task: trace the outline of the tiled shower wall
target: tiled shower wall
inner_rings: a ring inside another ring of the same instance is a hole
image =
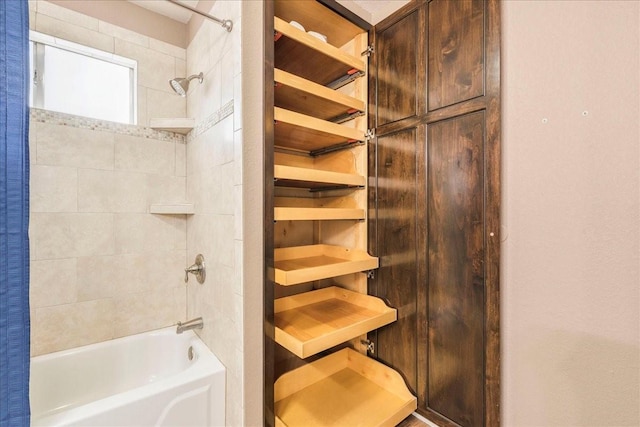
[[[187,219],[187,256],[190,261],[200,252],[204,255],[207,267],[207,281],[201,285],[194,281],[188,284],[187,310],[189,318],[203,316],[204,328],[198,332],[203,340],[221,360],[227,369],[226,425],[233,426],[245,425],[243,417],[243,354],[242,205],[242,124],[240,119],[241,109],[241,1],[217,1],[209,14],[234,21],[234,30],[230,34],[213,22],[205,21],[187,48],[187,70],[189,74],[205,73],[203,84],[191,85],[187,98],[187,113],[201,124],[190,136],[187,146],[187,199],[195,203],[196,213]]]
[[[32,344],[32,354],[36,355],[124,336],[172,324],[184,317],[186,293],[181,274],[185,264],[186,222],[185,217],[148,214],[149,204],[185,200],[185,143],[167,138],[142,136],[128,135],[107,128],[92,129],[90,125],[100,122],[32,109],[30,139],[31,171],[30,205]],[[89,127],[79,127],[78,121],[88,123]]]
[[[30,140],[31,168],[31,266],[32,354],[36,355],[132,334],[169,325],[184,319],[186,312],[186,294],[182,272],[186,262],[186,217],[148,214],[149,204],[184,201],[186,197],[186,138],[137,126],[122,125],[32,109]],[[186,101],[172,92],[167,82],[171,78],[185,73],[185,50],[43,1],[31,2],[31,29],[138,60],[138,123],[145,124],[148,117],[185,117]]]

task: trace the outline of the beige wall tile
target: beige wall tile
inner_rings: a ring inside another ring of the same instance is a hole
[[[160,91],[153,89],[147,89],[147,114],[149,118],[175,118],[186,117],[186,99],[172,92]]]
[[[137,124],[140,126],[148,126],[149,124],[147,112],[147,91],[146,93],[147,88],[138,84],[137,87]]]
[[[115,167],[117,170],[164,174],[173,174],[175,167],[175,152],[174,143],[170,142],[124,135],[117,135],[115,142]]]
[[[183,225],[186,220],[184,216],[170,215],[156,215],[144,213],[145,214],[115,214],[115,230],[116,252],[120,254],[150,252],[162,250],[184,250],[186,245],[186,238]]]
[[[57,19],[40,13],[36,13],[35,30],[39,32],[101,50],[110,53],[114,53],[114,38],[111,36]]]
[[[142,213],[148,211],[147,175],[142,173],[119,171],[106,171],[90,169],[78,169],[78,211],[83,212],[137,212]]]
[[[115,299],[115,315],[113,320],[115,336],[120,337],[175,324],[179,320],[184,320],[185,312],[184,312],[186,293],[184,286],[167,289],[126,295]]]
[[[99,32],[127,42],[133,43],[145,47],[149,47],[150,38],[146,36],[124,28],[109,23],[104,21],[99,21],[98,28]]]
[[[65,167],[34,165],[30,168],[30,210],[33,212],[73,212],[77,211],[77,168]]]
[[[114,166],[114,133],[105,132],[60,125],[40,123],[36,126],[37,136],[37,158],[36,163],[40,165],[70,166],[86,168],[113,170]]]
[[[153,174],[147,174],[146,194],[150,204],[155,203],[166,203],[181,202],[186,200],[186,177],[173,176]]]
[[[175,76],[178,77],[188,77],[187,75],[186,66],[186,62],[184,59],[180,59],[176,58],[175,61]]]
[[[113,254],[115,246],[114,231],[114,220],[112,214],[83,213],[35,213],[31,214],[30,229],[31,242],[35,255],[35,259],[55,259],[97,255],[106,255]]]
[[[170,44],[156,39],[150,38],[149,41],[149,48],[158,52],[169,55],[182,60],[186,60],[186,49],[176,46]]]
[[[172,92],[168,82],[170,79],[176,77],[173,75],[175,68],[175,58],[171,56],[131,43],[119,39],[115,39],[115,53],[121,56],[137,60],[138,62],[138,84],[146,87],[168,92]]]
[[[186,177],[186,159],[187,145],[185,144],[175,143],[175,149],[176,155],[175,153],[176,161],[175,159],[176,164],[175,175],[177,176]]]
[[[233,90],[234,111],[233,113],[234,121],[234,125],[233,129],[236,131],[242,128],[242,74],[239,74],[234,77]]]
[[[76,301],[76,262],[76,258],[69,258],[65,259],[31,261],[30,266],[30,305],[34,308],[38,308],[72,303]]]
[[[243,185],[237,185],[232,188],[234,188],[234,197],[233,202],[234,214],[234,237],[235,241],[243,239]]]
[[[35,325],[32,329],[32,356],[43,354],[89,344],[108,340],[113,338],[113,321],[114,305],[112,299],[104,299],[35,309]]]
[[[73,25],[83,27],[91,30],[98,31],[99,29],[99,20],[95,18],[82,14],[64,7],[46,1],[40,0],[37,3],[37,13],[49,16]]]
[[[126,257],[109,255],[111,256],[104,256],[82,257],[77,259],[77,297],[78,301],[87,301],[115,297],[121,295],[124,287],[123,280],[133,280],[127,273],[127,269],[133,267]],[[137,274],[137,269],[132,271]]]
[[[243,181],[242,178],[243,169],[242,154],[243,146],[242,129],[234,131],[233,141],[234,165],[234,185],[241,185]],[[234,124],[235,122],[235,115],[234,117]]]

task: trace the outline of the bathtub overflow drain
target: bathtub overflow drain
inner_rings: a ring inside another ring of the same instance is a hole
[[[189,360],[193,360],[194,356],[194,351],[192,346],[191,345],[188,349],[188,358]]]

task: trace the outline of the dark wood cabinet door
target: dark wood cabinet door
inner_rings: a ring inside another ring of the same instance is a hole
[[[384,57],[383,61],[377,63],[376,76],[376,125],[380,126],[417,115],[417,103],[418,95],[416,91],[419,75],[419,44],[419,18],[417,10],[393,24],[375,33],[375,48],[378,53],[378,57]]]
[[[380,267],[370,285],[370,293],[384,298],[398,310],[399,321],[370,334],[376,345],[375,357],[399,371],[418,398],[418,412],[442,426],[498,426],[500,393],[499,320],[500,102],[500,41],[499,0],[416,0],[374,28],[376,48],[373,61],[377,91],[369,103],[379,102],[375,149],[370,156],[370,240],[376,238],[370,250],[380,258]],[[391,76],[401,76],[405,82],[416,82],[412,93],[380,96],[393,91],[379,80],[391,80]],[[397,57],[410,54],[402,48],[417,39],[416,63],[402,64]],[[402,26],[417,17],[418,36],[409,39]],[[390,52],[389,46],[399,46]]]
[[[428,14],[428,32],[429,36],[428,51],[428,103],[429,111],[466,101],[484,94],[484,2],[476,0],[434,0],[429,3]]]
[[[428,252],[428,379],[427,402],[428,408],[463,426],[483,426],[484,352],[484,170],[484,112],[481,111],[428,125],[427,186]]]
[[[375,346],[375,356],[386,364],[397,369],[401,373],[412,392],[417,394],[417,327],[417,309],[419,297],[420,267],[425,265],[425,252],[423,248],[424,218],[425,214],[422,175],[425,139],[423,126],[419,128],[412,128],[378,138],[373,166],[377,171],[374,199],[375,211],[370,220],[371,230],[377,230],[375,242],[371,242],[377,249],[372,250],[379,259],[380,265],[375,274],[375,279],[370,281],[370,291],[397,309],[397,321],[378,330],[373,334]]]

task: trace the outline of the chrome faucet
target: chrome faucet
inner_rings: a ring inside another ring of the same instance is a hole
[[[196,329],[202,329],[203,327],[203,321],[202,317],[199,317],[194,319],[187,321],[183,323],[179,321],[177,322],[177,326],[176,333],[179,334],[183,333],[184,331]]]

